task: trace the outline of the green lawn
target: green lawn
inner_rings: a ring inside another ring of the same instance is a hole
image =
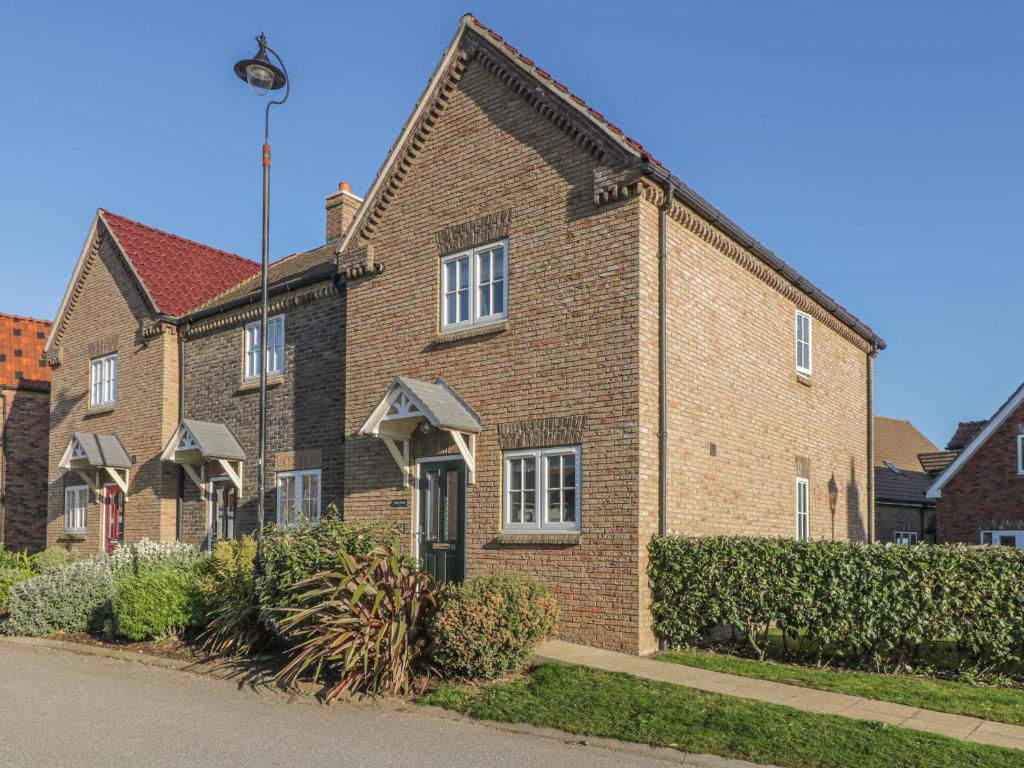
[[[675,748],[683,752],[712,754],[793,768],[1021,768],[1024,764],[1024,752],[972,744],[892,726],[808,713],[787,708],[584,668],[544,664],[520,682],[490,684],[482,688],[448,685],[420,698],[420,703],[443,706],[482,719],[533,724],[576,733]]]
[[[1024,724],[1024,689],[976,685],[918,675],[888,675],[854,671],[819,669],[767,660],[762,661],[700,650],[689,650],[664,653],[660,659],[689,666],[823,690],[843,693],[950,713],[966,715],[1012,724]]]

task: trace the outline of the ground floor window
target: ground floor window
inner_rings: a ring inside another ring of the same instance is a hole
[[[915,531],[894,531],[893,540],[895,544],[909,545],[918,544],[918,533]]]
[[[1024,531],[1012,530],[990,530],[981,532],[981,543],[987,545],[1015,547],[1020,547],[1024,546]]]
[[[302,517],[311,522],[319,521],[321,505],[321,469],[282,472],[277,473],[277,525],[294,525]]]
[[[800,541],[809,541],[809,497],[808,490],[809,486],[807,478],[796,478],[796,538]]]
[[[504,526],[505,530],[538,532],[551,531],[579,531],[581,527],[581,448],[577,446],[526,450],[507,451],[504,455],[504,473],[505,503]]]
[[[65,488],[64,527],[65,533],[81,533],[87,530],[87,517],[89,498],[89,490],[86,485],[74,486]]]

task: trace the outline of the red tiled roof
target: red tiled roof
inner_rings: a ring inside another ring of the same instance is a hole
[[[671,176],[677,187],[685,188],[706,210],[700,214],[716,225],[730,225],[751,243],[740,243],[753,250],[753,246],[757,246],[771,258],[783,265],[791,274],[783,276],[806,293],[809,287],[822,298],[826,308],[835,313],[835,309],[845,315],[853,322],[855,331],[878,342],[881,349],[886,347],[885,342],[871,328],[833,298],[812,284],[748,234],[728,217],[679,179],[638,141],[625,134],[623,130],[594,108],[513,46],[494,30],[484,24],[474,14],[467,14],[468,19],[476,29],[484,34],[535,75],[557,90],[565,94],[596,122],[638,152],[642,159],[658,167]],[[834,305],[834,309],[827,307],[828,303]]]
[[[217,296],[260,270],[259,264],[239,256],[168,233],[101,209],[100,216],[133,266],[160,312],[170,315],[179,316]]]
[[[43,352],[52,323],[48,321],[0,313],[0,387],[12,387],[42,390],[48,390],[50,385],[50,370],[43,360]]]

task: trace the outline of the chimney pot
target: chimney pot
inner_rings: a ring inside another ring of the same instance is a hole
[[[345,181],[341,181],[343,182],[339,182],[338,190],[344,192],[351,192],[350,182]]]

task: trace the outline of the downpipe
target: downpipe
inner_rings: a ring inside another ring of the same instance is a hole
[[[659,208],[658,251],[658,311],[659,357],[658,363],[659,401],[658,459],[658,534],[664,536],[667,531],[667,450],[668,428],[667,397],[667,216],[674,200],[676,186],[670,179],[664,186],[665,198]]]

